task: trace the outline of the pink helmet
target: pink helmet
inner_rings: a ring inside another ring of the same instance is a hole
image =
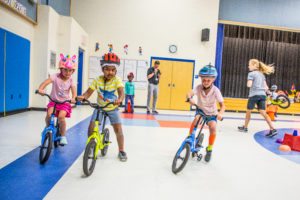
[[[63,54],[60,54],[61,60],[60,58],[59,64],[59,68],[73,69],[74,71],[76,68],[76,55],[72,55],[74,56],[71,58],[70,57],[68,54],[65,58]]]

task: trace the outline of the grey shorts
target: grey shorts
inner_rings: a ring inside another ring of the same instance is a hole
[[[116,124],[121,124],[121,120],[120,115],[118,108],[113,109],[115,110],[110,111],[106,111],[106,112],[108,115],[108,117],[110,121],[111,125]],[[91,121],[92,122],[96,121],[97,109],[95,109],[92,116]],[[99,121],[101,122],[103,119],[103,111],[100,111],[99,116]]]
[[[257,105],[257,109],[260,110],[265,110],[266,108],[266,96],[262,95],[254,95],[256,96],[249,97],[247,107],[248,110],[252,110],[256,107],[254,106]]]

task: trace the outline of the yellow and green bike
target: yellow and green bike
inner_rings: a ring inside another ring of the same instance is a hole
[[[91,134],[88,138],[87,143],[84,154],[83,161],[83,170],[86,176],[90,176],[93,172],[95,167],[98,153],[99,149],[101,151],[101,155],[104,156],[107,154],[108,147],[111,142],[109,141],[109,137],[110,133],[108,128],[105,128],[106,120],[108,116],[108,115],[103,109],[109,105],[114,103],[112,102],[109,103],[103,107],[100,107],[98,104],[94,103],[89,103],[91,102],[85,99],[84,98],[83,102],[87,102],[90,106],[96,109],[97,109],[97,116],[95,122],[95,124],[92,135]],[[102,121],[102,129],[100,135],[99,132],[99,128],[101,124]],[[99,116],[100,112],[102,112],[103,113],[102,118],[100,121]]]

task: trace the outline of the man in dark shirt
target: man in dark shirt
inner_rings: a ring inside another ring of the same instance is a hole
[[[158,93],[159,89],[158,85],[161,74],[160,70],[158,68],[160,64],[160,62],[159,61],[155,61],[154,66],[149,68],[147,72],[147,76],[149,84],[148,83],[148,88],[147,105],[147,114],[150,114],[150,105],[152,94],[153,92],[153,98],[152,113],[157,114],[159,113],[156,110],[156,106]]]

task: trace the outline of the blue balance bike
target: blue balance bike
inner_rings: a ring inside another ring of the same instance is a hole
[[[202,132],[204,126],[209,118],[213,117],[217,117],[214,115],[205,115],[199,108],[195,103],[196,111],[197,115],[201,115],[200,116],[190,136],[187,137],[182,143],[175,156],[173,160],[172,167],[172,172],[175,174],[181,171],[185,166],[189,158],[191,151],[192,153],[192,157],[193,157],[197,156],[197,160],[200,162],[203,156],[200,152],[201,148],[203,147],[202,144],[204,138],[204,134]],[[195,137],[198,125],[200,125],[201,126],[198,134],[196,138]]]
[[[41,164],[44,164],[48,159],[51,153],[52,147],[52,143],[54,143],[54,146],[55,148],[59,146],[60,144],[61,135],[60,134],[58,118],[55,125],[55,119],[56,107],[58,104],[71,103],[70,99],[63,102],[58,102],[54,100],[47,94],[45,94],[49,99],[55,103],[53,111],[51,115],[50,123],[48,127],[45,127],[45,128],[42,133],[42,137],[40,149],[39,159]],[[37,94],[38,93],[38,89],[34,92]]]

